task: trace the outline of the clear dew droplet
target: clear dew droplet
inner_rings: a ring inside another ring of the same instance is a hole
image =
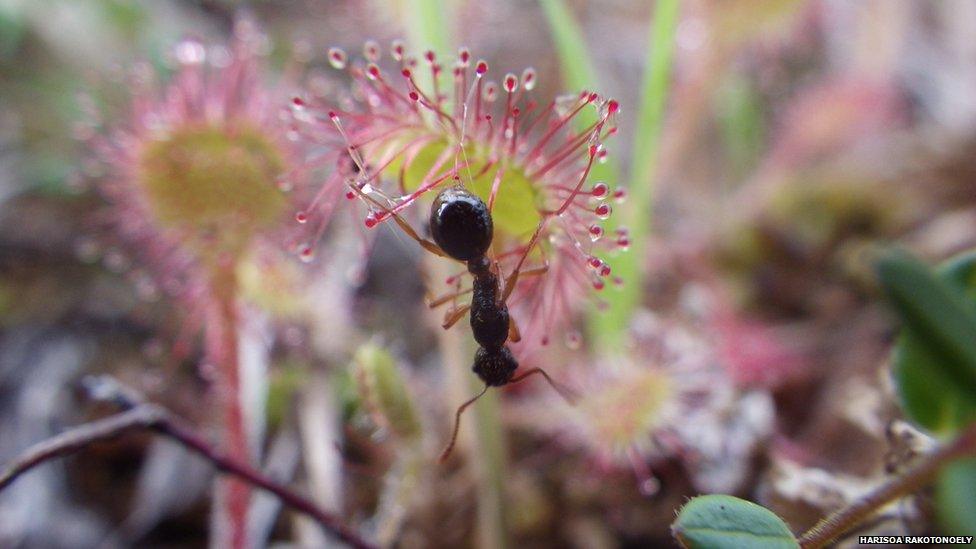
[[[299,256],[300,260],[304,263],[311,263],[314,259],[314,249],[310,244],[306,244],[301,246],[299,252]]]
[[[391,43],[391,55],[394,60],[398,62],[402,61],[405,49],[405,46],[403,40],[397,39]]]
[[[625,201],[627,197],[628,193],[626,187],[619,187],[614,191],[613,196],[617,203],[621,203]]]
[[[537,73],[533,68],[529,67],[524,70],[522,74],[522,80],[525,91],[531,91],[535,88],[537,77]]]
[[[363,53],[365,58],[371,62],[375,62],[379,60],[381,51],[380,46],[375,40],[367,40],[364,44]]]
[[[588,233],[591,241],[594,242],[598,241],[602,237],[604,233],[604,229],[599,225],[593,224],[588,229]]]
[[[606,197],[609,193],[609,186],[606,182],[600,181],[593,184],[591,191],[591,193],[594,198],[601,199]]]
[[[378,223],[378,219],[376,213],[371,211],[365,216],[364,220],[364,224],[367,228],[371,228],[375,227]]]
[[[347,61],[347,57],[345,51],[340,48],[333,47],[328,50],[328,59],[331,66],[336,69],[341,69],[345,68]]]

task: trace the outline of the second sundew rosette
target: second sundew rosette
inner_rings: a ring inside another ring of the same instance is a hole
[[[342,195],[365,205],[363,221],[368,230],[391,221],[423,238],[426,229],[423,224],[434,196],[447,186],[464,185],[490,205],[494,224],[494,237],[489,256],[497,262],[501,277],[508,277],[521,261],[521,275],[508,303],[523,339],[513,348],[518,356],[550,343],[558,333],[573,345],[578,339],[577,331],[568,329],[574,314],[608,285],[623,283],[612,275],[607,258],[630,245],[626,228],[607,235],[602,223],[611,216],[611,200],[623,200],[624,189],[612,190],[608,182],[588,180],[593,165],[606,159],[605,139],[616,132],[617,102],[589,91],[542,101],[532,95],[538,77],[533,69],[504,75],[499,83],[491,80],[487,61],[475,61],[465,47],[446,65],[428,50],[420,59],[407,55],[401,42],[394,42],[386,59],[379,44],[369,40],[360,59],[350,60],[344,51],[334,47],[327,54],[332,67],[347,73],[349,84],[339,97],[295,97],[292,108],[299,132],[323,151],[308,168],[334,167],[315,201],[295,217],[317,235],[335,212],[334,198]],[[471,276],[460,264],[456,272],[431,289],[447,312],[465,303],[471,287]],[[307,259],[313,254],[314,239],[299,252]]]
[[[91,176],[106,205],[93,217],[101,230],[101,238],[131,259],[140,295],[166,295],[173,300],[180,325],[173,354],[181,358],[193,356],[197,339],[201,342],[200,373],[209,383],[209,402],[201,406],[201,421],[211,421],[220,433],[220,452],[242,463],[255,462],[263,445],[264,412],[260,378],[267,363],[264,351],[266,335],[260,305],[273,301],[280,306],[290,292],[274,292],[273,281],[286,271],[278,267],[284,257],[277,253],[297,232],[289,218],[296,202],[307,202],[305,177],[293,170],[305,158],[304,144],[292,138],[287,103],[293,83],[287,78],[276,79],[268,65],[271,41],[250,19],[242,18],[235,21],[232,37],[225,43],[208,43],[191,37],[180,41],[166,58],[168,71],[157,71],[144,62],[137,65],[129,84],[125,115],[102,117],[92,105],[89,120],[75,128],[90,156]],[[214,493],[214,546],[250,547],[252,487],[236,478],[221,477]]]

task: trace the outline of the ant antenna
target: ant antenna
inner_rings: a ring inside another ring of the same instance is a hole
[[[455,421],[452,435],[448,444],[441,454],[438,460],[439,463],[443,463],[450,455],[456,442],[457,437],[459,430],[459,426],[460,418],[465,409],[476,401],[487,392],[489,386],[486,384],[484,389],[480,393],[463,404],[456,411]]]
[[[511,379],[508,383],[509,384],[515,383],[535,374],[541,374],[551,386],[565,401],[571,405],[574,405],[578,400],[578,395],[573,391],[556,382],[541,368],[536,367],[531,369],[525,373]]]

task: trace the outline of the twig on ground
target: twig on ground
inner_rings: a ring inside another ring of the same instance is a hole
[[[960,434],[954,441],[926,456],[916,465],[903,474],[870,492],[823,520],[800,537],[799,542],[802,549],[819,549],[856,527],[881,508],[894,500],[914,492],[929,484],[942,468],[955,459],[976,454],[976,423]]]
[[[162,407],[127,398],[120,392],[112,395],[111,400],[129,409],[113,416],[80,425],[30,447],[0,471],[0,492],[21,475],[41,464],[52,459],[69,455],[95,443],[115,438],[133,431],[150,430],[173,439],[190,451],[196,453],[210,462],[220,471],[237,477],[256,487],[269,491],[290,507],[316,520],[323,528],[348,545],[358,548],[369,548],[373,546],[344,524],[338,517],[319,508],[315,503],[248,465],[227,457],[212,446],[201,436],[185,425]]]

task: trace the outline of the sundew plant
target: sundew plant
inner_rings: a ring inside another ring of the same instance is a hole
[[[976,184],[972,150],[976,116],[970,44],[976,16],[966,3],[783,1],[374,0],[369,2],[0,1],[0,547],[558,547],[815,548],[858,543],[972,545],[976,520]]]

